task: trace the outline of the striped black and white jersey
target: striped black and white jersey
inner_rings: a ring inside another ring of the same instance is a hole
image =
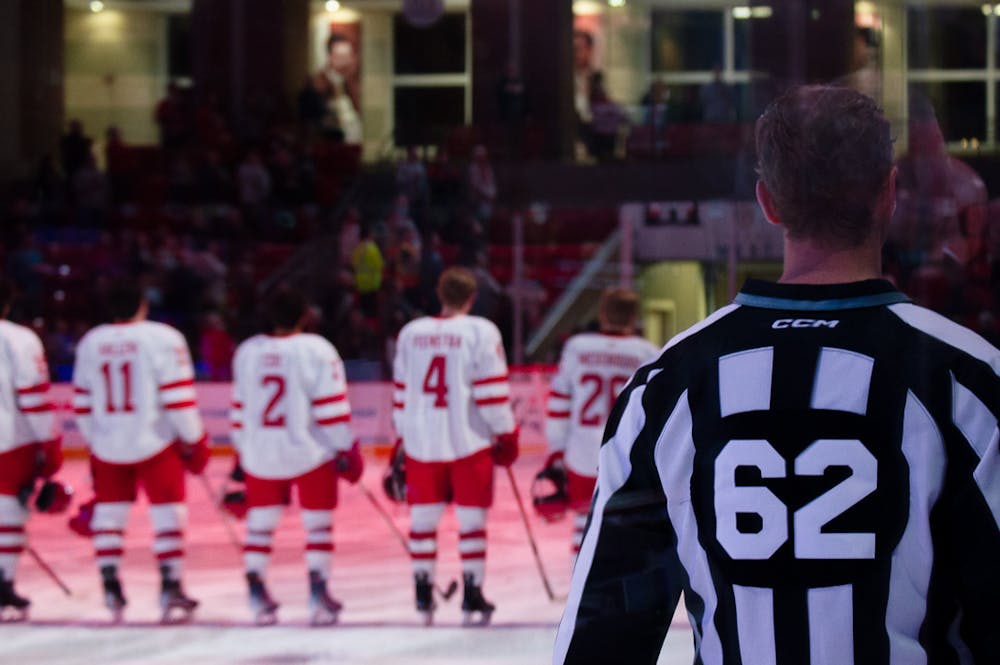
[[[617,401],[601,448],[597,491],[556,642],[554,663],[655,663],[682,592],[692,628],[697,665],[851,665],[992,664],[1000,662],[1000,429],[1000,352],[974,333],[912,303],[887,282],[874,280],[850,284],[813,286],[748,282],[734,303],[670,341],[657,360],[640,369]]]

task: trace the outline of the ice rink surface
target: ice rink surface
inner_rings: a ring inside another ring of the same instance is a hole
[[[173,627],[157,625],[159,576],[150,548],[152,533],[141,499],[131,514],[121,575],[128,603],[124,624],[112,627],[105,609],[90,542],[66,529],[67,516],[34,516],[28,527],[31,544],[72,588],[73,597],[66,597],[26,554],[22,559],[17,588],[33,601],[30,623],[0,625],[0,663],[7,664],[293,665],[319,663],[371,665],[539,665],[550,662],[556,626],[562,611],[562,602],[550,602],[544,592],[506,474],[497,472],[496,502],[489,516],[486,596],[498,606],[490,628],[461,627],[461,590],[448,602],[440,602],[433,627],[424,627],[413,608],[411,572],[406,552],[361,491],[343,483],[334,528],[336,550],[329,588],[346,605],[337,626],[316,629],[307,625],[307,584],[302,552],[304,539],[296,506],[289,509],[275,537],[275,553],[267,580],[271,593],[281,605],[278,626],[255,627],[247,605],[241,558],[201,482],[189,477],[185,588],[202,603],[192,624]],[[559,599],[568,590],[570,519],[547,525],[526,505],[546,569]],[[461,578],[456,548],[458,527],[450,510],[439,533],[438,584]],[[672,627],[659,664],[688,665],[692,662],[691,631],[682,608]],[[406,508],[388,503],[380,487],[383,462],[369,459],[363,483],[392,516],[400,531],[408,531]],[[529,502],[530,481],[545,460],[542,454],[523,455],[514,468],[522,498]],[[91,496],[85,461],[69,461],[60,476],[74,487],[78,502]],[[205,476],[217,494],[233,462],[227,458],[214,458]]]

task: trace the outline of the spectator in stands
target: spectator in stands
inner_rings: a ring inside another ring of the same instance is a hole
[[[77,206],[78,220],[81,225],[87,227],[102,227],[110,198],[110,185],[105,175],[97,167],[96,159],[90,154],[83,165],[72,175],[71,184],[74,197]]]
[[[234,340],[226,330],[222,316],[218,313],[213,311],[206,314],[203,318],[200,334],[199,350],[205,373],[204,378],[210,381],[231,381],[231,368],[232,358],[235,348]]]
[[[250,149],[237,171],[237,183],[239,202],[249,225],[258,229],[262,228],[265,220],[265,208],[270,199],[272,186],[272,179],[262,160],[260,153],[255,149]]]
[[[723,81],[721,67],[717,64],[713,69],[713,80],[699,88],[699,100],[702,114],[701,118],[704,123],[724,124],[731,123],[735,120],[735,107],[731,88]]]
[[[197,172],[196,185],[196,198],[203,203],[218,203],[232,202],[235,197],[235,183],[230,172],[223,163],[221,155],[217,150],[209,149],[204,152]]]
[[[63,171],[67,180],[71,180],[78,170],[86,165],[88,159],[91,155],[92,139],[84,134],[83,126],[80,120],[75,119],[70,122],[68,131],[62,138],[60,143]]]
[[[297,117],[304,131],[305,137],[310,138],[318,135],[322,128],[324,119],[327,112],[325,98],[328,84],[326,78],[320,73],[306,77],[303,87],[299,91],[297,99]]]
[[[124,142],[120,128],[113,125],[108,127],[105,133],[105,166],[109,184],[112,201],[119,202],[124,201],[130,193],[128,187],[130,176],[128,165],[128,148]]]
[[[494,320],[500,308],[503,291],[501,286],[493,276],[489,269],[488,253],[484,250],[479,252],[476,257],[475,262],[470,268],[476,280],[476,289],[477,297],[469,313],[489,319]]]
[[[488,224],[492,218],[497,195],[497,187],[494,171],[489,159],[486,147],[478,144],[473,151],[472,160],[469,166],[467,180],[469,204],[476,218],[483,224]]]
[[[377,304],[378,294],[382,284],[384,263],[382,254],[372,236],[370,228],[365,227],[360,230],[359,242],[352,253],[352,263],[355,279],[355,286],[358,297],[359,309],[370,319],[374,319],[377,314]]]
[[[590,130],[593,117],[591,108],[592,92],[592,85],[596,79],[600,79],[600,74],[595,65],[595,43],[593,34],[589,31],[577,30],[574,34],[574,107],[576,118],[578,139],[585,147],[590,145]]]
[[[332,33],[327,42],[327,61],[322,72],[328,82],[327,101],[327,123],[332,130],[337,132],[346,144],[360,144],[363,138],[362,123],[359,111],[359,66],[355,44],[348,36],[338,33]]]
[[[340,265],[342,269],[352,269],[353,263],[353,252],[360,242],[361,222],[361,216],[360,212],[357,208],[352,206],[346,212],[340,228],[338,243],[339,247],[340,261]]]
[[[427,314],[434,314],[438,312],[441,306],[436,293],[436,289],[439,277],[445,268],[444,261],[440,253],[441,243],[440,235],[435,231],[428,231],[424,237],[420,259],[420,267],[419,300],[416,307]]]
[[[170,149],[179,147],[185,142],[188,128],[187,123],[186,111],[182,92],[176,82],[171,81],[167,87],[166,97],[157,104],[154,114],[155,121],[159,129],[160,143],[163,148]]]
[[[670,93],[665,83],[658,79],[653,81],[647,93],[643,96],[641,103],[643,114],[643,123],[645,131],[649,133],[649,148],[655,156],[663,153],[667,146],[665,135],[665,130],[668,123],[669,111],[669,101]]]
[[[44,348],[50,367],[50,378],[55,381],[62,380],[67,380],[68,377],[61,375],[71,369],[74,359],[77,340],[73,335],[68,322],[64,317],[58,317],[43,331]]]
[[[623,128],[628,125],[629,119],[625,113],[608,95],[603,84],[603,79],[599,78],[592,82],[591,93],[591,111],[593,118],[591,123],[590,144],[590,154],[600,162],[611,161],[615,156],[618,138]]]
[[[410,204],[410,211],[419,221],[423,222],[423,213],[429,201],[429,190],[427,172],[426,168],[415,147],[410,146],[407,150],[405,159],[401,160],[397,166],[395,178],[398,192],[407,198]]]

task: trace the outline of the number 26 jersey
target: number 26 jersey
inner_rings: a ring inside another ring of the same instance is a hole
[[[602,448],[595,500],[557,639],[555,663],[655,662],[681,592],[695,637],[696,662],[705,665],[885,665],[994,664],[1000,656],[997,604],[1000,593],[1000,375],[1000,352],[976,334],[913,303],[883,280],[833,285],[793,285],[749,281],[734,303],[672,340],[657,360],[641,368],[622,393],[611,415]]]
[[[489,447],[494,435],[512,431],[515,426],[510,400],[509,378],[500,332],[493,323],[484,318],[466,315],[447,317],[423,317],[406,324],[399,334],[393,368],[394,387],[393,420],[398,435],[402,438],[407,455],[420,461],[447,462],[467,457]]]

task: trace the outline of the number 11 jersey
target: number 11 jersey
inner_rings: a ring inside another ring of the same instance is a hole
[[[87,333],[78,344],[73,374],[75,419],[93,454],[102,461],[120,464],[131,464],[151,458],[176,440],[194,442],[201,438],[204,430],[197,408],[192,362],[185,338],[175,329],[159,322],[140,321],[129,323],[99,325]]]
[[[394,386],[393,419],[397,434],[403,439],[406,455],[423,462],[448,462],[467,457],[489,447],[494,435],[512,431],[515,427],[511,406],[508,372],[500,332],[492,322],[477,316],[458,315],[449,317],[422,317],[407,324],[399,333],[393,369]]]

